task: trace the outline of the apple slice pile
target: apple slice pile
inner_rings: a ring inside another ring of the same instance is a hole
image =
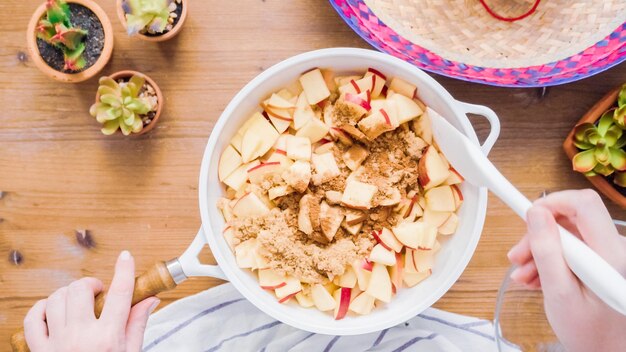
[[[226,198],[221,198],[218,204],[227,223],[223,235],[234,253],[238,266],[255,271],[261,288],[273,292],[280,304],[295,299],[299,305],[333,313],[335,319],[342,319],[351,312],[362,315],[368,314],[380,303],[388,303],[403,286],[413,287],[431,275],[437,252],[441,246],[437,237],[452,235],[460,222],[456,213],[463,201],[460,185],[464,180],[450,165],[435,143],[429,117],[436,113],[419,100],[416,86],[397,77],[390,80],[378,70],[370,68],[362,75],[334,76],[331,71],[316,68],[302,74],[295,84],[272,94],[260,103],[261,110],[254,113],[238,130],[222,154],[218,166],[218,177],[227,187]],[[320,283],[306,283],[271,264],[266,250],[256,238],[238,239],[232,220],[265,217],[275,209],[277,200],[290,195],[298,195],[297,231],[315,240],[322,246],[334,242],[337,232],[347,236],[361,235],[364,228],[371,232],[372,249],[367,256],[346,264],[344,274],[337,276],[328,275],[328,280]],[[368,145],[378,137],[399,127],[413,132],[420,145],[421,156],[417,164],[418,181],[408,189],[393,189],[381,202],[379,186],[358,179],[358,174],[369,155]],[[348,172],[343,189],[327,191],[321,199],[310,192],[310,185],[319,186],[340,176]],[[363,226],[370,218],[370,212],[384,207],[392,222]]]

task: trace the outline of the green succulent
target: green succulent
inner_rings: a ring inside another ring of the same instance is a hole
[[[128,35],[134,35],[143,30],[147,30],[154,33],[162,33],[166,28],[170,14],[170,10],[169,6],[172,0],[124,0],[122,4],[126,17]]]
[[[129,81],[119,85],[116,81],[109,77],[104,77],[100,78],[98,91],[99,101],[92,105],[90,109],[90,114],[103,124],[102,133],[106,135],[110,135],[120,129],[124,135],[140,132],[143,128],[143,123],[142,116],[153,110],[153,106],[149,99],[139,96],[145,81],[143,77],[134,74]]]
[[[608,176],[612,174],[616,171],[622,171],[626,170],[626,153],[622,149],[626,144],[626,135],[620,126],[615,123],[613,119],[613,110],[606,111],[598,122],[597,126],[591,123],[584,123],[576,126],[574,134],[574,143],[577,148],[581,150],[572,160],[574,170],[583,173],[587,176],[593,176],[598,175]]]
[[[626,128],[626,84],[624,84],[619,92],[617,102],[617,106],[613,113],[613,118],[618,125],[623,128]]]

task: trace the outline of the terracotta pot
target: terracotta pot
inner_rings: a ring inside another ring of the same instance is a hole
[[[84,81],[91,78],[100,72],[110,60],[114,44],[113,31],[112,25],[107,15],[98,4],[91,0],[68,0],[67,2],[81,5],[90,9],[98,18],[104,30],[104,46],[101,55],[92,66],[83,71],[75,73],[65,73],[54,69],[47,64],[40,55],[37,45],[36,26],[40,19],[45,15],[46,9],[45,3],[39,6],[32,16],[28,25],[27,32],[27,45],[32,60],[37,68],[47,75],[54,79],[62,82],[75,83]]]
[[[577,126],[583,123],[594,123],[609,109],[616,103],[621,86],[612,90],[599,101],[577,122]],[[601,175],[586,177],[598,190],[611,200],[626,210],[626,197],[625,197],[613,187],[612,182]],[[564,150],[570,160],[579,152],[573,141],[575,127],[568,135],[563,144]]]
[[[182,0],[182,11],[179,20],[172,30],[169,31],[162,35],[153,36],[149,36],[139,33],[138,32],[135,36],[143,40],[151,42],[160,42],[168,40],[176,36],[181,30],[185,21],[187,16],[188,4],[189,4],[188,0]],[[116,0],[116,9],[118,17],[123,26],[126,31],[127,25],[125,14],[122,5],[123,0]]]
[[[154,88],[157,98],[157,109],[155,115],[152,120],[148,125],[144,126],[140,132],[136,133],[132,133],[128,136],[138,136],[144,134],[148,132],[154,128],[161,114],[163,107],[163,95],[158,85],[148,76],[140,72],[129,70],[125,70],[119,71],[108,76],[116,81],[120,79],[128,78],[129,79],[134,75],[139,75],[144,77],[146,83]],[[96,103],[100,101],[100,95],[96,93]],[[122,135],[123,135],[119,129],[116,133]]]

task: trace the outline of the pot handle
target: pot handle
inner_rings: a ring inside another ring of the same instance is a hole
[[[183,280],[188,277],[195,276],[200,276],[218,278],[223,280],[227,280],[226,276],[220,268],[216,265],[209,265],[200,263],[198,259],[198,255],[203,248],[207,244],[204,231],[201,225],[193,241],[185,251],[176,261],[180,267],[180,273],[184,276],[179,278],[175,272],[170,272],[176,282],[178,282]],[[177,270],[169,270],[173,271]]]
[[[494,111],[487,107],[482,105],[478,105],[457,101],[457,103],[462,110],[467,114],[468,113],[479,115],[485,117],[488,121],[490,125],[490,130],[489,134],[482,145],[481,149],[485,155],[488,155],[495,143],[500,133],[500,122],[498,117]]]

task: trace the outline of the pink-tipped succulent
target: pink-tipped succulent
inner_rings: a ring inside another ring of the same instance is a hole
[[[65,0],[46,0],[46,16],[40,20],[36,28],[37,37],[62,50],[65,61],[64,70],[71,71],[78,71],[84,68],[86,64],[83,54],[85,49],[84,38],[87,34],[87,31],[79,28],[73,27],[70,20],[71,13]]]
[[[168,21],[172,8],[169,6],[172,4],[171,0],[123,0],[123,9],[126,15],[127,29],[128,35],[134,35],[140,32],[157,33],[163,33],[168,25]]]
[[[600,118],[597,125],[590,123],[584,123],[577,126],[574,133],[574,143],[577,148],[581,150],[572,160],[574,170],[583,173],[587,176],[592,176],[599,175],[608,176],[616,172],[626,171],[626,153],[622,149],[626,144],[626,135],[620,126],[616,125],[613,119],[613,110],[609,110]]]

